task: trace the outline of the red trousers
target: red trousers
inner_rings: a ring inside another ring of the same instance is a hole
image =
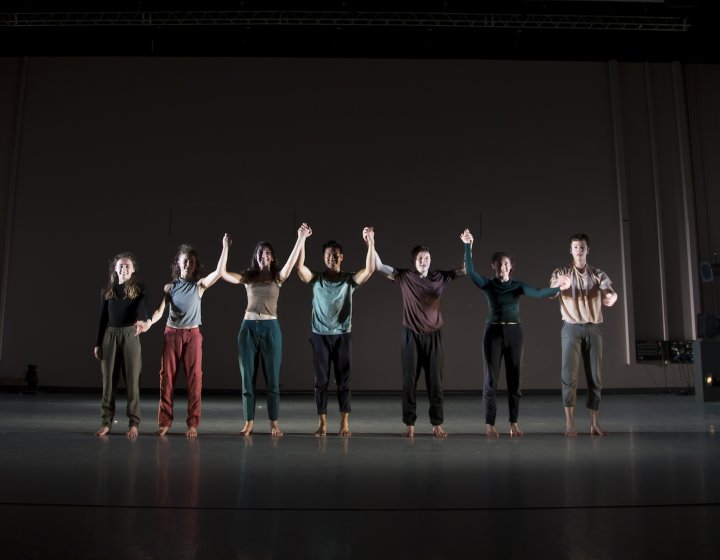
[[[171,427],[173,420],[173,395],[179,367],[181,362],[184,366],[187,382],[187,393],[188,409],[187,424],[188,428],[197,427],[200,421],[201,407],[202,372],[202,336],[199,328],[181,329],[166,326],[164,331],[163,346],[160,375],[160,398],[158,416],[158,423],[160,427]]]

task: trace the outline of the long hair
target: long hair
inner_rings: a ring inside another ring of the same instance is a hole
[[[115,270],[118,261],[122,259],[127,259],[131,261],[134,268],[134,272],[137,272],[138,266],[136,257],[131,252],[123,252],[114,256],[109,263],[109,280],[107,285],[103,292],[103,296],[107,300],[116,298],[114,287],[119,281],[118,275]],[[140,287],[133,273],[128,280],[123,283],[125,294],[125,298],[134,299],[140,294]]]
[[[270,271],[273,282],[275,281],[279,272],[277,265],[273,246],[268,241],[259,241],[256,245],[253,251],[250,267],[241,273],[244,278],[249,282],[251,282],[255,280],[261,272],[257,257],[259,253],[262,249],[267,248],[271,251],[272,256],[272,260],[270,264]]]
[[[184,243],[179,246],[176,254],[171,264],[171,277],[173,281],[178,280],[181,276],[180,266],[179,266],[178,261],[181,255],[186,254],[189,256],[194,256],[195,258],[196,265],[192,275],[192,280],[195,281],[199,280],[201,276],[202,266],[196,250],[192,245]]]

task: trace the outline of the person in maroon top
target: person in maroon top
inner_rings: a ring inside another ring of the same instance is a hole
[[[416,389],[421,370],[425,371],[426,386],[430,403],[429,414],[435,437],[447,437],[447,433],[442,426],[444,418],[443,409],[442,369],[443,363],[441,328],[444,322],[440,310],[440,299],[446,286],[457,276],[466,274],[464,267],[452,270],[430,270],[431,256],[429,248],[419,244],[412,251],[413,269],[398,269],[383,264],[376,252],[376,268],[400,287],[403,304],[403,327],[401,337],[401,355],[403,382],[403,398],[402,403],[403,421],[406,426],[403,436],[414,438],[416,415]]]

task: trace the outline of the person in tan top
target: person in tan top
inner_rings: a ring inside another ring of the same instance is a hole
[[[602,337],[600,326],[603,320],[602,313],[602,306],[613,306],[617,300],[617,295],[607,274],[587,263],[590,242],[587,235],[583,233],[571,235],[570,242],[570,252],[573,258],[572,264],[555,270],[551,276],[550,287],[559,287],[562,276],[569,276],[571,280],[570,288],[560,290],[559,298],[563,325],[561,333],[562,361],[562,391],[566,422],[565,436],[576,437],[577,433],[574,417],[578,371],[582,360],[588,387],[587,407],[590,411],[591,435],[605,436],[609,433],[599,425],[598,416],[602,387],[601,365],[602,357]]]
[[[255,409],[255,384],[261,360],[267,386],[267,405],[272,437],[282,437],[283,433],[278,425],[279,407],[280,369],[282,354],[282,336],[277,318],[277,305],[280,288],[294,268],[305,239],[311,235],[312,229],[304,222],[298,230],[298,237],[288,259],[282,268],[278,267],[272,246],[266,241],[259,242],[254,249],[250,267],[241,273],[228,272],[224,267],[222,271],[222,278],[233,284],[244,284],[247,292],[248,304],[238,336],[239,361],[242,379],[243,410],[245,423],[240,433],[243,437],[253,433]]]

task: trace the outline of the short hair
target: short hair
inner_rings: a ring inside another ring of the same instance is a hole
[[[325,252],[325,250],[329,248],[335,250],[333,249],[338,249],[341,254],[343,254],[343,248],[342,246],[338,241],[334,240],[329,240],[323,244],[322,249],[323,255]]]
[[[590,246],[590,241],[588,235],[584,233],[574,233],[570,238],[570,244],[575,241],[580,241],[585,242],[588,247]]]
[[[490,263],[493,264],[501,262],[503,258],[508,258],[510,261],[512,266],[514,267],[514,259],[509,253],[502,251],[498,251],[492,255]]]
[[[416,259],[418,254],[422,252],[426,252],[430,253],[430,248],[424,245],[417,245],[412,249],[411,254],[411,262],[415,263],[414,262]]]

